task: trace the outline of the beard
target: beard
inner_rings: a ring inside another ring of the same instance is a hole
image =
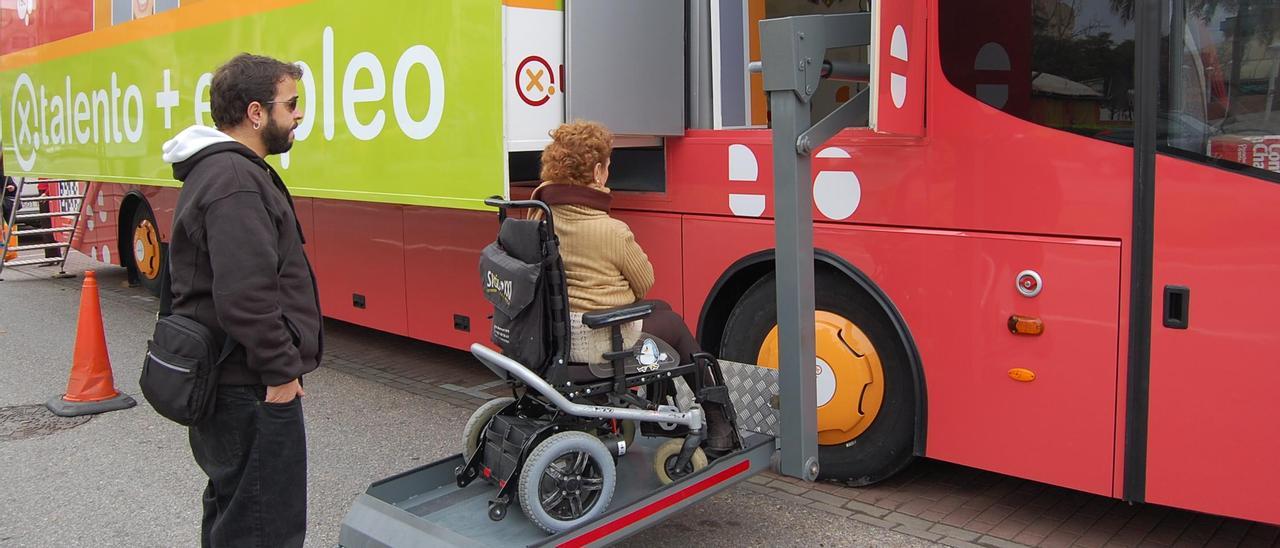
[[[291,137],[291,133],[294,128],[278,125],[273,119],[269,119],[264,128],[262,136],[268,155],[282,154],[290,150],[293,143]]]

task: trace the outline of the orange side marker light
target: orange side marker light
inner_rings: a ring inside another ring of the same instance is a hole
[[[1024,368],[1015,368],[1008,371],[1008,374],[1013,380],[1021,382],[1031,382],[1035,380],[1036,376],[1034,372]]]
[[[1038,336],[1044,333],[1044,326],[1042,321],[1038,318],[1015,315],[1009,317],[1007,326],[1011,333],[1018,335]]]

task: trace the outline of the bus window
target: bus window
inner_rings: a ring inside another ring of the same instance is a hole
[[[759,20],[804,15],[849,13],[870,11],[871,0],[745,0],[745,14],[737,3],[730,0],[721,0],[722,16],[746,17],[746,28],[748,36],[748,57],[752,60],[760,60]],[[819,83],[818,91],[814,94],[811,110],[811,121],[819,120],[864,89],[866,84],[825,80]],[[749,92],[746,104],[746,126],[762,126],[768,125],[768,105],[761,75],[752,73],[749,77]],[[861,63],[868,62],[867,47],[830,49],[827,53],[828,59]],[[734,75],[721,75],[721,90],[727,90],[740,82]],[[735,126],[740,117],[723,115],[723,127]],[[723,19],[719,22],[723,30],[732,25]],[[726,52],[732,50],[722,44],[722,64]],[[726,31],[721,30],[720,36],[730,36]],[[738,103],[734,102],[732,106],[739,108]]]
[[[665,159],[662,147],[614,147],[611,158],[610,178],[607,184],[611,190],[647,192],[664,192],[666,188]],[[541,183],[541,151],[508,152],[508,171],[510,185],[514,187],[535,187]]]
[[[1274,174],[1280,171],[1280,112],[1274,112],[1277,80],[1280,69],[1280,4],[1262,1],[1206,2],[1199,0],[1171,0],[1162,46],[1163,66],[1160,83],[1158,146],[1161,152],[1227,166],[1255,168],[1254,174],[1279,179]]]
[[[1132,3],[1112,0],[1029,0],[1011,3],[1006,0],[944,0],[939,4],[940,46],[944,71],[950,83],[978,100],[1007,113],[1049,127],[1131,146],[1133,138],[1133,73],[1135,28],[1131,18]]]
[[[526,186],[533,187],[541,183],[540,168],[540,159],[541,151],[510,151],[508,155],[508,179],[511,186]]]

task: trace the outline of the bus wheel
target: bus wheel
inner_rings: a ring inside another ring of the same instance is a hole
[[[139,283],[152,294],[158,296],[161,288],[160,277],[164,257],[156,222],[150,207],[143,203],[135,208],[132,221],[131,255]]]
[[[875,301],[850,280],[834,272],[821,269],[815,272],[816,290],[815,329],[820,477],[859,486],[872,484],[888,478],[912,461],[915,418],[915,390],[904,344]],[[776,282],[773,274],[755,283],[735,306],[726,323],[721,344],[722,359],[777,369],[778,361]]]

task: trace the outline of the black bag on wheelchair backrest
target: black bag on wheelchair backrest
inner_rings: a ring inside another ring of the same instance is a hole
[[[503,221],[498,240],[485,248],[481,254],[479,270],[486,297],[494,306],[493,324],[491,340],[500,347],[505,355],[541,374],[554,347],[550,339],[551,309],[546,288],[547,283],[543,228],[541,221],[508,218]]]

